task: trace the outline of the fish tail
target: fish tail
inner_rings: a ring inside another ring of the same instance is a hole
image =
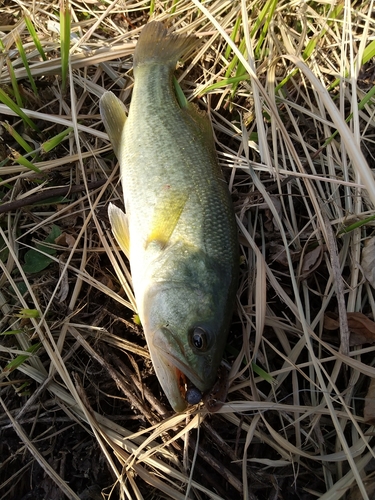
[[[183,54],[185,54],[197,41],[196,37],[173,34],[168,34],[167,30],[161,22],[154,21],[147,24],[142,31],[135,49],[134,58],[134,68],[144,65],[157,64],[166,64],[169,66],[174,67]]]

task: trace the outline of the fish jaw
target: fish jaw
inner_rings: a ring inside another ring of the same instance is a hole
[[[174,411],[181,412],[185,410],[187,406],[187,403],[184,397],[185,391],[185,378],[178,368],[171,363],[167,356],[160,352],[150,349],[150,354],[157,377],[168,400]]]

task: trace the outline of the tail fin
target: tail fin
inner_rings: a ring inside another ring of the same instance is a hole
[[[134,68],[144,65],[151,64],[165,64],[169,66],[174,67],[180,57],[190,49],[197,41],[196,37],[173,34],[169,34],[161,22],[154,21],[147,24],[142,31],[135,49],[134,58]]]

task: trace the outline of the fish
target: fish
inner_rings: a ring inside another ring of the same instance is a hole
[[[129,260],[137,312],[141,322],[156,375],[174,412],[184,411],[188,405],[198,404],[205,393],[214,386],[226,344],[233,311],[238,280],[239,256],[238,234],[230,193],[217,159],[211,123],[207,115],[194,104],[177,97],[173,77],[178,61],[197,44],[196,37],[170,33],[161,22],[152,21],[145,25],[138,39],[133,58],[134,85],[128,115],[122,102],[111,92],[105,91],[100,100],[100,111],[104,125],[119,163],[125,211],[111,203],[108,210],[112,231],[119,245]]]

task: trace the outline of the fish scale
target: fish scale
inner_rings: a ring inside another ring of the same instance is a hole
[[[161,23],[151,22],[143,29],[134,54],[134,87],[127,119],[121,104],[113,94],[105,93],[100,103],[103,120],[120,164],[126,215],[111,205],[109,213],[113,231],[118,242],[129,257],[137,307],[156,374],[173,408],[178,412],[184,409],[191,393],[191,402],[196,403],[199,391],[203,394],[213,386],[224,350],[233,307],[238,271],[238,251],[237,232],[231,200],[226,183],[217,162],[211,127],[207,117],[192,104],[180,105],[175,94],[172,78],[178,58],[197,42],[194,38],[168,34]],[[186,384],[194,388],[186,396]]]

